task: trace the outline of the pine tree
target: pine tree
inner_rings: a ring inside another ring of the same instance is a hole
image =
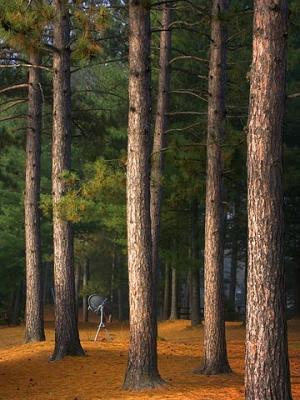
[[[129,7],[129,102],[127,180],[127,226],[128,248],[129,297],[130,313],[130,336],[128,362],[123,388],[128,389],[140,389],[153,388],[162,384],[157,367],[157,345],[154,303],[153,297],[154,281],[152,273],[150,203],[150,109],[151,105],[150,94],[150,14],[149,3],[141,0],[129,0]]]
[[[53,45],[56,50],[53,53],[53,122],[52,167],[53,217],[54,265],[55,307],[55,348],[51,360],[58,360],[67,355],[74,355],[83,356],[84,352],[80,344],[77,320],[75,293],[73,235],[71,223],[63,218],[60,212],[59,205],[67,189],[66,176],[71,166],[71,97],[70,74],[70,21],[68,4],[66,0],[54,0],[53,5],[55,11],[53,35]]]
[[[248,267],[247,294],[246,351],[245,390],[247,400],[262,399],[291,400],[291,396],[287,340],[285,284],[283,254],[283,201],[282,178],[282,135],[285,98],[286,65],[287,57],[288,2],[284,0],[276,3],[270,0],[256,0],[254,9],[253,32],[253,54],[251,71],[250,100],[248,127]]]
[[[227,358],[225,331],[223,281],[224,235],[224,225],[222,163],[222,155],[221,146],[224,140],[225,116],[225,94],[226,44],[226,33],[223,18],[228,6],[227,0],[214,0],[212,4],[210,59],[208,82],[208,114],[207,137],[207,166],[206,189],[205,234],[204,295],[204,362],[202,367],[198,372],[209,375],[229,372],[230,368]]]

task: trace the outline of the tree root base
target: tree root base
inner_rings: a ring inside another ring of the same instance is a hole
[[[74,356],[76,357],[81,356],[85,356],[85,353],[80,344],[75,345],[59,345],[61,346],[56,345],[53,353],[51,357],[50,356],[50,361],[58,361],[62,359],[66,356]]]

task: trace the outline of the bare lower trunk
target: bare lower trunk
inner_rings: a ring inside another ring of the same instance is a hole
[[[24,202],[25,216],[25,233],[26,255],[26,299],[25,322],[25,342],[45,341],[43,313],[41,248],[40,235],[40,213],[39,209],[40,189],[40,168],[41,146],[42,112],[42,97],[40,83],[41,82],[40,69],[31,67],[29,70],[28,113],[28,120],[26,144],[26,177]],[[40,65],[40,58],[38,54],[32,51],[29,57],[29,62],[34,65]]]
[[[47,297],[48,283],[49,275],[48,268],[48,264],[46,261],[43,265],[43,301],[44,307],[47,302]]]
[[[24,283],[20,282],[14,291],[12,297],[11,307],[11,311],[9,317],[9,324],[15,325],[19,325],[20,321],[20,316],[22,297],[23,288],[23,284]]]
[[[157,387],[162,383],[157,366],[157,348],[156,315],[154,307],[153,290],[154,279],[152,272],[152,257],[151,234],[150,207],[150,117],[151,106],[150,91],[150,9],[148,1],[138,0],[129,0],[129,104],[128,127],[127,192],[127,221],[128,255],[129,296],[130,314],[130,334],[128,362],[123,388],[133,390],[137,390]]]
[[[191,207],[191,258],[194,265],[192,267],[190,271],[190,314],[191,326],[196,326],[201,323],[200,302],[200,273],[198,265],[200,265],[199,254],[199,247],[200,241],[199,232],[198,209],[198,202],[193,200]]]
[[[114,300],[115,282],[115,277],[117,261],[117,257],[115,245],[114,247],[112,257],[112,264],[111,279],[110,296],[110,302],[112,308],[113,306]]]
[[[287,56],[288,1],[255,0],[253,38],[253,53],[251,73],[250,100],[248,127],[248,268],[247,295],[246,350],[245,391],[247,400],[265,399],[274,400],[291,400],[291,395],[287,340],[286,311],[283,250],[283,202],[282,179],[282,135],[285,95],[286,64]]]
[[[240,217],[240,189],[238,186],[235,188],[237,191],[236,198],[234,206],[234,219],[232,239],[231,256],[230,284],[229,295],[230,302],[235,310],[236,287],[237,275],[238,262],[239,248],[239,238],[240,220],[239,215]]]
[[[166,320],[167,320],[170,314],[170,274],[169,267],[168,263],[166,263],[165,268],[165,278],[164,291],[163,310],[163,319]]]
[[[88,322],[88,297],[85,293],[85,295],[83,295],[82,304],[82,316],[83,322]],[[89,276],[89,260],[87,257],[85,264],[84,263],[83,276],[83,289],[86,289],[87,287]]]
[[[71,99],[70,76],[70,33],[69,10],[66,2],[59,0],[54,0],[53,5],[55,9],[53,44],[56,49],[53,54],[53,134],[52,157],[52,181],[53,203],[53,229],[54,251],[54,275],[55,297],[55,348],[51,360],[58,360],[67,355],[85,355],[80,343],[76,313],[73,250],[73,234],[71,224],[61,216],[59,205],[64,195],[67,191],[67,186],[64,174],[71,168]]]
[[[76,313],[78,317],[79,305],[79,296],[80,288],[81,270],[81,265],[79,264],[78,263],[75,269],[75,293],[76,309]]]
[[[192,269],[191,271],[190,282],[190,305],[191,303],[190,312],[191,326],[196,326],[200,324],[201,323],[200,302],[200,295],[199,274],[199,270],[197,269]]]
[[[205,289],[204,310],[204,364],[198,372],[209,375],[229,372],[230,368],[227,358],[225,331],[223,281],[224,235],[223,185],[222,174],[222,158],[221,147],[224,135],[225,115],[225,103],[224,99],[225,85],[226,53],[226,32],[224,26],[224,13],[228,8],[227,0],[213,0],[211,24],[211,45],[210,50],[209,85],[207,147],[207,171],[206,194],[205,237],[205,248],[204,285]]]
[[[171,286],[171,310],[169,319],[172,320],[176,320],[178,319],[177,300],[177,276],[176,269],[174,268],[172,268],[171,273],[172,271]]]
[[[118,320],[121,321],[124,319],[123,312],[123,301],[122,290],[120,286],[118,289]]]

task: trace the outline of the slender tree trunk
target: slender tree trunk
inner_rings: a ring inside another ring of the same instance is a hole
[[[71,99],[70,76],[70,30],[69,11],[67,2],[63,0],[53,0],[55,12],[53,35],[53,44],[56,49],[53,54],[53,134],[52,157],[52,181],[53,203],[53,228],[54,250],[54,275],[55,297],[55,348],[51,360],[58,360],[67,355],[85,355],[80,343],[77,321],[75,298],[74,265],[73,256],[73,235],[71,223],[64,220],[60,213],[59,204],[67,190],[67,186],[64,175],[71,168]]]
[[[26,258],[26,299],[25,322],[25,342],[45,341],[43,313],[42,282],[41,245],[39,200],[40,198],[40,168],[41,146],[42,114],[41,74],[39,68],[29,68],[29,75],[28,106],[28,121],[26,143],[26,175],[24,205],[25,213],[25,236]],[[40,57],[36,52],[32,51],[29,57],[29,62],[34,65],[40,65]]]
[[[45,262],[42,269],[43,271],[43,304],[45,307],[47,300],[47,296],[48,280],[49,276],[48,269],[48,264],[49,263]]]
[[[159,386],[162,382],[158,372],[157,363],[157,348],[156,315],[154,307],[153,290],[151,231],[150,208],[150,113],[151,109],[150,88],[151,77],[150,72],[150,2],[142,0],[129,0],[129,105],[128,128],[127,193],[127,221],[128,255],[129,293],[130,317],[130,336],[128,362],[123,388],[136,390],[146,388],[153,388]]]
[[[191,326],[196,326],[200,324],[201,323],[200,302],[199,271],[199,269],[192,269],[191,272],[191,290],[190,294],[191,298],[191,310],[190,312]]]
[[[210,63],[209,70],[209,84],[207,148],[207,172],[206,195],[205,236],[205,250],[204,285],[205,289],[204,310],[204,363],[199,372],[208,375],[230,372],[226,348],[224,310],[223,277],[224,242],[224,220],[223,197],[222,162],[221,146],[224,136],[225,114],[225,103],[224,98],[225,86],[226,52],[226,33],[222,15],[228,8],[227,0],[213,0],[212,4],[211,31]]]
[[[117,261],[117,257],[115,245],[113,249],[112,260],[112,265],[111,280],[110,297],[110,302],[112,308],[113,306],[114,299],[115,283],[115,277]]]
[[[170,275],[169,266],[167,262],[165,265],[165,278],[164,291],[163,310],[163,319],[166,320],[167,320],[170,314]]]
[[[233,233],[232,238],[231,259],[230,282],[229,294],[229,298],[231,303],[235,310],[236,286],[237,274],[238,264],[239,242],[239,226],[240,218],[239,219],[240,212],[240,188],[237,186],[235,189],[237,190],[235,203],[234,206],[234,216]]]
[[[282,179],[282,134],[284,110],[287,51],[288,11],[288,1],[256,0],[254,4],[253,53],[251,73],[249,118],[248,123],[248,266],[247,299],[245,392],[247,400],[261,399],[276,400],[290,400],[291,396],[287,341],[286,308],[283,250],[283,202]]]
[[[163,4],[162,19],[162,30],[160,36],[159,80],[158,84],[157,107],[155,121],[152,155],[151,158],[151,170],[150,201],[151,223],[152,245],[152,266],[155,279],[155,286],[158,275],[158,256],[159,240],[162,187],[161,182],[163,166],[163,149],[165,145],[165,132],[167,128],[167,114],[169,94],[170,78],[169,64],[171,49],[171,31],[169,30],[170,20],[170,7],[168,3]]]
[[[78,317],[79,305],[79,295],[80,289],[81,271],[81,264],[80,266],[79,262],[75,268],[75,290],[76,308],[76,313]]]
[[[171,273],[172,273],[171,282],[171,310],[169,319],[172,320],[176,320],[178,319],[177,300],[177,276],[176,269],[174,268],[172,268]]]
[[[118,289],[118,320],[121,321],[124,319],[123,312],[123,302],[122,289],[120,286]]]
[[[86,289],[88,283],[89,277],[89,260],[87,257],[85,264],[84,263],[83,276],[83,288]],[[83,322],[88,322],[88,296],[84,294],[82,303],[83,307],[82,308]]]
[[[20,321],[20,314],[22,298],[23,285],[22,281],[21,281],[14,291],[13,294],[12,299],[11,310],[11,314],[9,323],[13,325],[19,325]]]
[[[200,265],[199,254],[198,246],[200,241],[199,234],[198,209],[198,205],[197,201],[193,201],[191,207],[191,258],[194,265],[192,267],[190,271],[190,314],[191,326],[196,326],[201,323],[200,302],[200,273],[198,265]]]

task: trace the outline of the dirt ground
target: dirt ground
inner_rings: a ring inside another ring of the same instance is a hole
[[[75,400],[154,399],[158,400],[169,399],[237,400],[244,398],[243,381],[244,339],[244,330],[239,323],[227,323],[228,352],[230,364],[234,372],[228,375],[209,377],[195,375],[191,372],[201,364],[203,328],[190,328],[189,321],[164,322],[159,324],[159,338],[158,345],[160,373],[168,384],[166,388],[147,392],[135,393],[120,390],[122,384],[126,367],[128,339],[128,325],[114,322],[110,328],[113,341],[92,342],[96,329],[96,320],[86,324],[80,324],[80,334],[82,344],[87,353],[86,357],[74,358],[68,357],[58,362],[50,362],[49,358],[54,346],[53,322],[49,316],[46,322],[47,342],[35,344],[23,344],[24,327],[0,327],[0,400]],[[300,400],[300,320],[291,320],[289,324],[289,344],[293,398]]]

